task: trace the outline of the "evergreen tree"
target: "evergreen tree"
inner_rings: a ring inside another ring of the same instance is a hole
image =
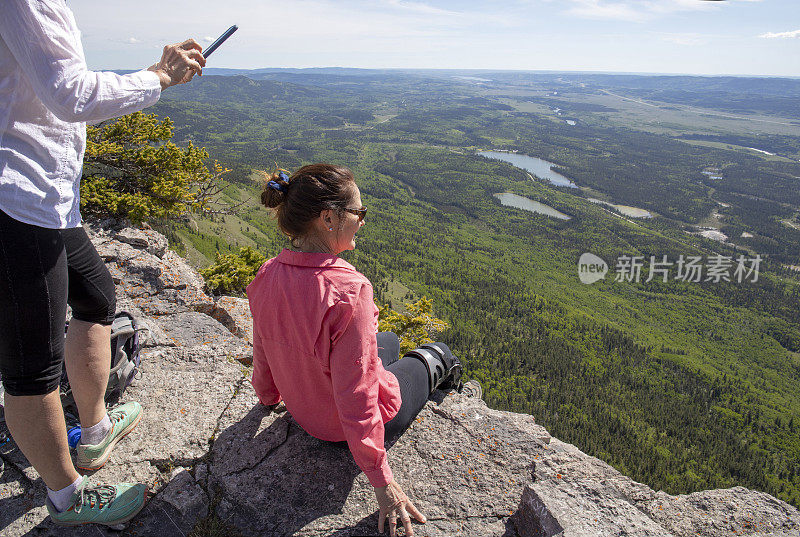
[[[100,126],[88,126],[83,175],[80,188],[81,196],[81,208],[84,214],[97,217],[109,216],[127,218],[136,223],[152,218],[167,218],[183,214],[188,208],[206,212],[211,211],[212,204],[218,200],[222,190],[221,176],[228,171],[215,162],[209,168],[206,163],[209,156],[206,150],[190,143],[183,149],[171,141],[173,134],[173,122],[168,118],[159,121],[157,115],[138,112]]]

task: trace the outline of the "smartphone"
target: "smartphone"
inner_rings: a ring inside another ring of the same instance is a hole
[[[203,56],[207,58],[238,29],[238,25],[233,25],[225,31],[221,36],[208,47],[202,51]]]

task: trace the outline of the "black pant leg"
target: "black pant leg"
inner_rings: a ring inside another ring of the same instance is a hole
[[[379,332],[377,335],[378,354],[383,364],[384,368],[399,360],[399,356],[400,344],[398,336],[392,332]]]
[[[386,441],[391,440],[403,433],[426,403],[430,394],[429,389],[429,378],[426,366],[418,359],[411,357],[406,357],[391,364],[386,369],[397,377],[401,393],[401,407],[397,415],[384,425],[385,433],[384,437]]]
[[[42,395],[50,393],[58,388],[62,372],[67,295],[67,263],[61,230],[45,228],[19,222],[0,210],[0,371],[6,391],[13,396]]]
[[[68,302],[72,309],[74,318],[86,322],[104,325],[112,325],[116,311],[116,302],[115,285],[110,273],[82,227],[62,230],[62,234],[67,257],[68,271]]]

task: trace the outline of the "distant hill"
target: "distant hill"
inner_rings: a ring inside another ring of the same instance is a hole
[[[230,76],[217,76],[203,75],[203,84],[183,85],[175,86],[165,93],[164,98],[168,100],[191,100],[201,102],[213,102],[217,101],[234,102],[241,104],[256,105],[277,100],[286,100],[303,99],[319,95],[319,92],[306,86],[270,80],[257,80],[237,74]]]
[[[244,76],[255,79],[282,78],[292,76],[296,79],[312,79],[316,77],[352,77],[420,76],[434,78],[473,77],[505,82],[528,78],[532,80],[572,83],[581,83],[599,87],[612,87],[654,91],[725,92],[792,97],[800,97],[800,78],[770,77],[670,75],[562,72],[544,71],[522,71],[422,69],[368,69],[333,67],[307,68],[301,69],[293,68],[229,69],[211,67],[204,70],[204,74],[226,76]]]

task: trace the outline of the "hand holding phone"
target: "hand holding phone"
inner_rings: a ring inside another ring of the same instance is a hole
[[[239,28],[236,24],[229,28],[211,45],[201,52],[202,46],[192,38],[184,42],[166,46],[163,52],[161,60],[148,69],[154,72],[159,76],[162,91],[174,85],[188,82],[196,74],[201,74],[207,58],[213,52]]]
[[[148,70],[155,72],[159,78],[162,91],[172,86],[190,81],[195,74],[200,74],[206,62],[201,52],[202,46],[194,39],[187,39],[186,41],[165,46],[160,61],[151,66]]]

